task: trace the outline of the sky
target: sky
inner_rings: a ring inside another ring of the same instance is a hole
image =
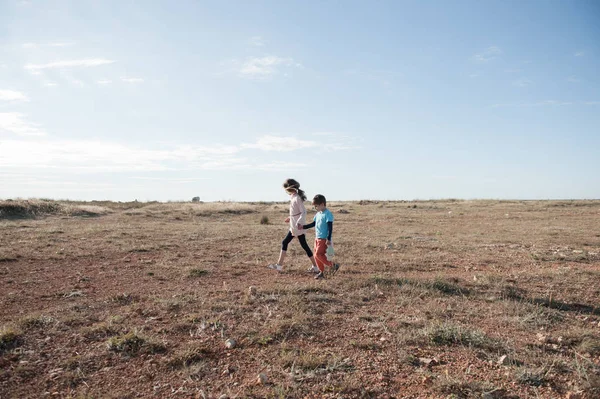
[[[158,1],[106,0],[42,1],[0,0],[0,199],[29,198],[130,201],[188,201],[198,195],[202,201],[287,201],[281,184],[289,176],[299,181],[309,197],[323,193],[329,200],[526,199],[600,199],[600,3],[594,0],[462,1]]]

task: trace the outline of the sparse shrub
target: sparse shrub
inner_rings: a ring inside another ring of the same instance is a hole
[[[521,384],[533,386],[541,386],[545,381],[545,373],[541,370],[534,370],[526,368],[519,368],[516,373],[516,377],[517,381]]]
[[[25,318],[20,321],[20,325],[23,329],[27,330],[37,328],[41,328],[46,327],[52,324],[58,322],[53,317],[45,315],[37,315],[33,316],[29,316]]]
[[[577,346],[577,350],[582,353],[587,353],[593,356],[600,354],[600,339],[596,337],[592,336],[585,336],[581,341],[581,343]]]
[[[212,352],[204,346],[193,346],[182,351],[174,355],[168,363],[169,368],[177,369],[185,367],[189,367],[195,363],[201,362],[212,356]]]
[[[274,341],[273,337],[266,335],[268,336],[261,336],[256,338],[255,341],[258,344],[264,346],[268,345]]]
[[[526,293],[524,290],[517,287],[513,285],[505,285],[500,288],[500,294],[502,298],[512,300],[520,300],[524,298]]]
[[[269,221],[269,220],[268,216],[264,215],[263,215],[260,220],[260,224],[262,225],[266,225],[270,224]]]
[[[481,398],[484,393],[494,391],[494,387],[490,384],[477,381],[463,381],[451,378],[444,378],[437,381],[434,388],[438,392],[449,396],[447,398]],[[492,398],[491,394],[489,397]]]
[[[131,303],[139,300],[140,299],[136,296],[128,293],[121,293],[110,297],[110,301],[116,303],[121,306],[131,304]]]
[[[414,367],[418,367],[420,365],[420,361],[418,358],[411,354],[407,353],[403,353],[399,355],[399,360],[403,363]]]
[[[135,355],[142,351],[146,353],[162,353],[166,351],[166,347],[164,344],[155,342],[148,339],[133,331],[123,335],[112,337],[107,342],[107,348],[112,351],[117,352],[131,356]]]
[[[466,295],[470,292],[468,289],[461,287],[458,284],[438,278],[432,282],[428,281],[422,281],[403,278],[391,278],[378,276],[374,276],[371,281],[378,286],[410,286],[424,290],[437,291],[447,295]]]
[[[96,217],[108,214],[113,212],[113,210],[109,208],[104,207],[95,205],[67,205],[63,207],[64,213],[70,216],[81,217]]]
[[[500,348],[501,346],[498,342],[488,337],[482,332],[460,325],[448,323],[441,323],[425,329],[424,332],[425,337],[431,342],[437,345],[458,345],[492,350]]]
[[[208,274],[208,271],[203,269],[199,269],[193,268],[195,269],[191,269],[188,274],[189,277],[200,277]]]
[[[448,295],[463,295],[468,294],[468,289],[462,288],[456,284],[441,279],[437,279],[430,285],[430,289],[431,288]]]
[[[0,201],[0,219],[34,218],[38,216],[49,214],[56,214],[61,212],[63,208],[61,204],[53,201],[37,200],[25,200],[21,201]]]
[[[119,326],[115,326],[112,322],[103,322],[84,329],[83,328],[82,335],[85,337],[92,340],[98,340],[118,334],[120,330]]]
[[[10,349],[18,345],[22,339],[21,333],[17,330],[11,327],[3,327],[0,331],[0,352]]]

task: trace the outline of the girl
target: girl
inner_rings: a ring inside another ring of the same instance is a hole
[[[288,245],[296,236],[302,247],[311,261],[313,265],[309,272],[319,272],[315,259],[311,250],[306,241],[305,233],[305,229],[298,229],[299,224],[306,224],[306,210],[304,204],[306,197],[305,192],[300,189],[300,183],[293,179],[289,178],[284,181],[283,187],[290,196],[290,208],[289,217],[285,219],[285,223],[289,223],[290,228],[286,236],[282,242],[281,251],[277,263],[269,265],[268,268],[276,270],[280,272],[283,270],[283,263],[285,259]]]

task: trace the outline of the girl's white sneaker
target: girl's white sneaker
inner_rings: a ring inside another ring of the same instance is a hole
[[[281,265],[277,264],[271,264],[267,266],[270,269],[277,270],[278,272],[282,272],[283,269]]]

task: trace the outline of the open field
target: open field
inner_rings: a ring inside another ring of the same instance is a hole
[[[138,398],[571,398],[600,398],[600,201],[502,201],[334,202],[328,205],[335,217],[334,238],[340,270],[334,277],[316,282],[306,271],[310,264],[296,240],[292,242],[283,274],[265,268],[276,259],[287,228],[283,221],[289,209],[286,203],[97,203],[0,201],[0,398]],[[226,340],[236,341],[229,349]]]

